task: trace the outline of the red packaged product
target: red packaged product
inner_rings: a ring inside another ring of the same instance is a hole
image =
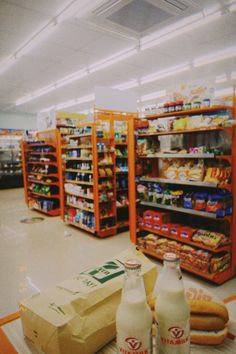
[[[153,220],[153,216],[155,212],[154,212],[150,210],[146,210],[143,214],[143,217],[144,221],[149,221],[147,220],[151,221]]]
[[[180,235],[178,235],[182,238],[189,239],[190,241],[193,235],[196,230],[190,227],[184,226],[186,227],[181,227],[180,230]]]
[[[157,231],[161,231],[162,224],[158,222],[153,222],[153,230]]]
[[[177,237],[181,236],[180,235],[180,233],[181,225],[177,224],[171,224],[170,227],[170,235]]]
[[[167,234],[165,235],[169,235],[170,229],[170,224],[168,224],[164,223],[163,225],[162,223],[161,229],[162,233]]]
[[[153,227],[153,223],[151,221],[147,221],[143,220],[146,221],[144,223],[144,227],[147,229],[151,230]]]

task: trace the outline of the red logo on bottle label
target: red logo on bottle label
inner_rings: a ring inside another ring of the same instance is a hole
[[[129,337],[125,339],[125,341],[127,344],[129,348],[129,349],[136,350],[140,349],[141,345],[142,347],[142,342],[137,339],[134,337]]]
[[[179,338],[181,338],[183,336],[184,332],[184,330],[182,328],[178,327],[171,327],[167,330],[169,331],[171,336],[176,339]]]

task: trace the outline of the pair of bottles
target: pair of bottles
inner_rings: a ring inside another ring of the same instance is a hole
[[[156,354],[190,354],[190,335],[189,322],[190,314],[188,305],[185,296],[183,283],[179,265],[179,259],[174,253],[167,253],[164,257],[164,266],[160,276],[156,285],[156,291],[157,295],[155,312],[156,332]],[[141,264],[135,260],[130,260],[125,263],[125,269],[124,284],[122,294],[122,299],[117,311],[116,319],[117,335],[117,352],[124,354],[153,354],[152,341],[152,314],[146,300],[146,295],[142,276],[141,275]]]

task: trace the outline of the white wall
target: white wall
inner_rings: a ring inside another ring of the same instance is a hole
[[[28,129],[32,130],[36,130],[37,128],[37,115],[35,114],[26,114],[22,113],[18,114],[14,113],[6,113],[2,112],[4,113],[0,113],[0,128],[24,129],[28,130]]]

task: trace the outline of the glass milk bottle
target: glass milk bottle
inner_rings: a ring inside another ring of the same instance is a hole
[[[152,314],[146,300],[146,296],[143,279],[140,273],[141,271],[141,264],[136,260],[128,260],[125,264],[125,269],[124,282],[121,301],[117,311],[116,318],[117,344],[117,353],[128,354],[152,354]]]
[[[155,310],[156,322],[156,354],[190,354],[190,310],[185,295],[184,287],[180,267],[180,261],[177,255],[173,253],[166,253],[164,256],[164,266],[157,282],[156,290],[157,294]]]

